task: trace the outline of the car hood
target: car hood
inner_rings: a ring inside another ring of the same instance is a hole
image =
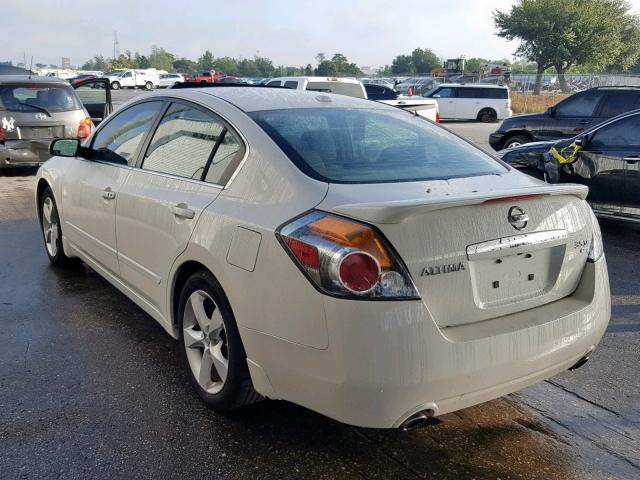
[[[499,129],[500,130],[504,130],[508,129],[519,128],[519,125],[525,126],[526,125],[533,121],[539,121],[544,120],[549,118],[547,114],[543,113],[538,113],[534,114],[530,114],[516,115],[505,119]]]

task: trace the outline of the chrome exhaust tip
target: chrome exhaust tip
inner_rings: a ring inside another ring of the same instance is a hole
[[[591,355],[595,349],[595,345],[592,345],[585,353],[581,359],[577,361],[574,365],[568,368],[569,372],[577,369],[581,367],[589,361]]]
[[[441,423],[441,421],[430,415],[434,412],[427,410],[425,411],[417,412],[406,419],[400,426],[401,429],[406,432],[419,428],[426,425],[435,425]]]
[[[589,355],[586,355],[581,358],[581,359],[568,369],[569,371],[573,371],[581,367],[589,361],[590,357]]]

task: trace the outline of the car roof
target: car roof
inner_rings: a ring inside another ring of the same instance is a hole
[[[301,90],[281,88],[273,88],[258,86],[245,86],[241,87],[206,88],[171,89],[143,97],[147,100],[151,97],[172,96],[201,102],[209,96],[218,98],[227,102],[246,112],[273,110],[307,108],[342,108],[388,110],[397,111],[396,107],[392,107],[378,102],[343,95]]]
[[[475,88],[489,88],[508,89],[508,87],[503,85],[485,84],[479,84],[475,83],[471,84],[459,83],[442,83],[437,85],[437,87],[463,87],[468,88],[466,87]]]
[[[270,81],[274,81],[278,80],[282,81],[301,80],[315,81],[317,82],[321,81],[324,82],[328,81],[346,83],[360,83],[360,81],[356,79],[352,78],[345,78],[322,76],[291,76],[287,77],[278,77],[270,79]]]
[[[0,75],[0,84],[10,84],[31,83],[54,84],[69,85],[67,81],[56,77],[52,77],[21,75]]]

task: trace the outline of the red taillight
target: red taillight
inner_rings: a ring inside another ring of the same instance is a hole
[[[90,136],[93,130],[93,124],[92,119],[88,117],[81,120],[78,126],[77,135],[77,139],[84,139]]]
[[[317,248],[294,238],[287,238],[286,241],[296,259],[304,266],[316,269],[319,268],[319,257]]]
[[[297,265],[317,288],[326,294],[348,298],[413,299],[418,298],[418,293],[407,270],[381,234],[371,226],[339,216],[317,211],[312,211],[282,227],[276,234]]]
[[[341,262],[339,268],[339,277],[342,284],[347,289],[356,293],[363,293],[369,291],[375,287],[379,280],[380,276],[380,267],[377,261],[370,255],[360,252],[352,252],[344,257]]]
[[[4,131],[1,126],[0,129],[0,142],[4,142],[5,140],[5,136]]]
[[[436,123],[440,123],[440,118],[439,111],[437,111],[436,114]]]

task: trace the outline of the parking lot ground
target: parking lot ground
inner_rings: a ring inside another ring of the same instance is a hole
[[[426,478],[449,479],[640,479],[640,262],[638,258],[640,227],[605,221],[603,231],[612,287],[613,319],[591,361],[577,371],[564,373],[521,392],[441,417],[443,423],[409,432],[353,428],[283,401],[263,401],[226,418],[210,411],[198,400],[180,366],[177,343],[153,320],[91,270],[83,266],[63,272],[48,265],[33,201],[33,171],[22,171],[0,177],[0,479],[35,478],[201,478],[244,479],[248,478],[403,479]],[[459,124],[470,131],[478,124]]]

